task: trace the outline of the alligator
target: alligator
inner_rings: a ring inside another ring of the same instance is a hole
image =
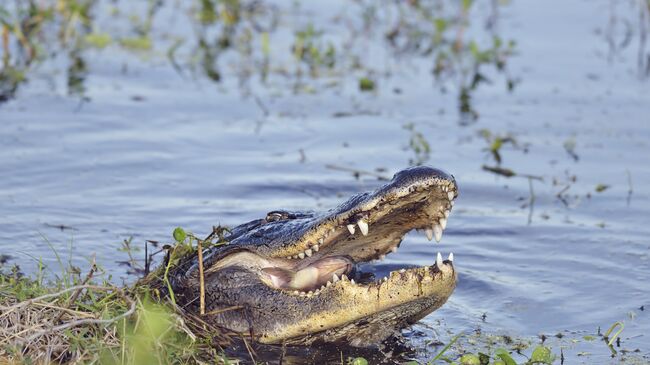
[[[380,279],[359,269],[396,252],[406,234],[413,230],[424,231],[428,239],[440,241],[459,189],[452,175],[430,167],[419,166],[400,171],[388,182],[373,192],[355,195],[335,209],[322,213],[278,211],[269,212],[265,217],[234,227],[227,236],[228,244],[204,249],[200,266],[197,254],[172,273],[170,281],[176,303],[190,313],[198,315],[200,310],[200,271],[203,271],[204,299],[204,313],[200,318],[207,323],[247,336],[262,344],[306,345],[322,342],[340,342],[354,346],[363,347],[383,341],[398,331],[415,323],[444,304],[453,292],[457,279],[452,252],[445,261],[439,252],[431,266],[401,268]]]

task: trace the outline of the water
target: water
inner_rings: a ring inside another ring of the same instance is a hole
[[[472,95],[473,107],[481,117],[468,125],[459,116],[454,82],[443,92],[431,81],[431,61],[403,59],[389,62],[392,76],[377,75],[378,91],[364,94],[357,90],[356,76],[342,77],[336,86],[295,94],[277,75],[268,89],[252,81],[243,91],[235,77],[216,86],[204,77],[180,76],[163,58],[137,58],[125,52],[91,51],[86,61],[92,68],[85,82],[87,102],[66,94],[60,74],[50,74],[46,66],[8,102],[0,105],[0,252],[32,274],[40,257],[54,274],[59,268],[52,249],[83,269],[94,254],[115,282],[134,280],[120,262],[128,259],[121,242],[130,237],[140,260],[145,239],[167,242],[176,225],[205,236],[214,224],[237,225],[276,209],[320,210],[333,207],[351,194],[375,188],[381,184],[373,175],[358,178],[332,165],[373,172],[388,177],[416,160],[452,172],[460,185],[460,195],[441,244],[432,245],[420,234],[409,234],[397,255],[389,256],[382,271],[400,264],[431,264],[437,251],[454,252],[460,277],[456,291],[445,306],[423,320],[414,333],[424,332],[424,340],[412,335],[414,344],[434,337],[446,341],[454,334],[480,329],[484,332],[534,338],[540,334],[593,335],[619,320],[625,323],[621,347],[649,356],[650,317],[639,308],[650,306],[650,246],[649,237],[650,127],[650,86],[637,66],[638,33],[627,48],[611,51],[606,34],[620,43],[621,18],[635,20],[637,7],[608,1],[538,2],[514,1],[500,8],[499,32],[517,41],[516,55],[508,59],[508,75],[517,81],[514,91],[506,92],[504,76],[488,70],[492,84],[483,84]],[[512,136],[517,145],[506,143],[500,152],[504,167],[544,179],[507,178],[481,170],[481,165],[496,165],[483,136],[488,129],[491,135]],[[572,363],[617,363],[602,341],[582,341],[563,350]],[[319,14],[338,13],[324,2],[285,16],[298,24]],[[375,51],[384,47],[369,39],[370,64],[382,64]],[[429,144],[430,154],[416,152],[413,147],[422,136]],[[619,24],[609,32],[613,4]],[[583,350],[592,354],[585,357],[572,357]],[[599,184],[608,186],[602,193],[595,190]]]

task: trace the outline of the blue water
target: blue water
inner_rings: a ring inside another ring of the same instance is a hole
[[[480,119],[466,127],[459,123],[455,82],[448,82],[444,93],[430,76],[430,58],[383,58],[381,37],[366,38],[371,64],[391,70],[390,76],[378,72],[378,89],[368,94],[357,91],[357,76],[340,77],[333,87],[319,79],[316,92],[296,93],[282,76],[273,76],[270,85],[261,86],[254,77],[244,92],[234,75],[218,86],[201,76],[179,75],[162,56],[138,57],[118,49],[87,52],[91,71],[86,81],[88,103],[66,93],[61,77],[44,66],[19,91],[14,99],[0,106],[0,252],[7,255],[27,273],[33,273],[40,258],[54,274],[59,270],[52,248],[83,269],[93,255],[115,282],[134,281],[120,262],[128,258],[120,249],[123,240],[133,237],[134,256],[142,260],[144,240],[169,241],[176,225],[205,236],[214,224],[237,225],[276,209],[322,210],[333,207],[350,195],[381,185],[373,175],[354,176],[333,166],[369,171],[387,177],[405,167],[417,156],[409,144],[414,132],[403,127],[410,122],[431,148],[424,163],[452,172],[460,185],[460,195],[441,244],[430,244],[422,234],[409,234],[398,254],[388,257],[384,265],[432,263],[436,252],[454,252],[460,283],[445,307],[424,319],[421,331],[446,341],[453,334],[476,330],[534,338],[540,334],[572,333],[580,337],[623,320],[622,347],[649,355],[650,318],[640,307],[650,305],[650,207],[650,121],[650,84],[637,67],[638,33],[626,48],[611,51],[606,38],[609,31],[619,43],[623,19],[637,21],[638,7],[623,2],[554,0],[542,2],[514,1],[500,7],[498,31],[517,42],[516,54],[508,59],[508,74],[518,81],[512,93],[506,90],[503,76],[488,70],[492,83],[481,85],[471,99]],[[529,178],[506,178],[482,170],[481,165],[495,165],[481,131],[515,138],[517,145],[506,144],[501,151],[503,166],[544,180],[532,180],[534,203],[531,213]],[[313,19],[317,25],[339,12],[324,1],[286,13],[289,28]],[[587,363],[619,363],[600,340],[564,349],[565,356],[588,350],[592,355],[571,360]],[[575,144],[576,161],[564,147]],[[612,13],[618,20],[617,27],[609,30]],[[288,45],[286,31],[276,42]],[[330,24],[334,38],[343,31]],[[608,185],[605,191],[595,192],[598,184]],[[290,57],[278,50],[278,61]]]

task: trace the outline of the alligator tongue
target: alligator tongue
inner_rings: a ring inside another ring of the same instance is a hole
[[[351,271],[352,263],[348,258],[342,257],[328,257],[314,262],[307,266],[295,271],[278,267],[271,267],[263,268],[261,271],[269,277],[274,286],[284,289],[291,289],[305,291],[317,289],[331,279],[335,273],[339,277]]]

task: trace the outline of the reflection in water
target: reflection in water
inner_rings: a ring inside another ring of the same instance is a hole
[[[645,78],[650,77],[650,50],[647,45],[650,28],[650,1],[644,0],[627,1],[613,0],[609,0],[609,17],[603,34],[608,46],[608,60],[611,64],[618,57],[624,56],[625,52],[629,50],[636,53],[637,67],[640,77]],[[636,47],[636,52],[632,49]]]
[[[381,58],[398,64],[417,62],[428,64],[437,83],[444,90],[450,87],[456,89],[461,124],[470,124],[480,115],[472,104],[472,95],[479,86],[502,72],[509,90],[516,84],[506,71],[507,59],[514,53],[514,41],[504,41],[498,33],[499,8],[503,5],[497,1],[454,1],[373,2],[355,1],[351,10],[333,14],[328,18],[316,19],[298,2],[285,9],[262,1],[227,1],[201,0],[185,3],[150,1],[144,7],[119,1],[114,4],[99,0],[76,1],[65,0],[0,7],[3,37],[3,66],[0,79],[3,100],[10,98],[21,83],[33,72],[30,64],[35,61],[57,65],[55,57],[61,49],[68,51],[68,94],[84,95],[83,83],[90,69],[83,60],[85,53],[91,50],[118,46],[127,51],[156,58],[157,50],[164,49],[168,62],[179,72],[198,69],[204,77],[218,83],[229,77],[238,79],[243,92],[250,93],[250,76],[258,77],[261,85],[268,85],[269,74],[276,76],[276,87],[287,81],[295,93],[315,93],[326,87],[345,84],[349,79],[357,79],[360,91],[375,91],[375,78],[391,75],[391,66],[377,58],[369,59],[366,54],[368,41],[378,41],[386,46],[378,51]],[[170,19],[170,12],[181,15],[171,17],[183,25],[170,28],[164,26]],[[107,18],[117,27],[103,25]],[[119,27],[131,30],[126,34],[120,31]]]

